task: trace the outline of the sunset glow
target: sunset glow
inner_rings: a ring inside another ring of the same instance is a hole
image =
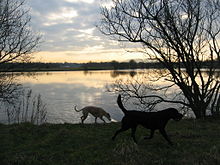
[[[80,50],[76,51],[59,51],[53,52],[47,51],[43,51],[36,53],[35,53],[33,62],[34,61],[37,62],[64,62],[83,63],[92,61],[93,62],[107,62],[115,60],[120,61],[128,61],[132,59],[143,59],[144,61],[144,56],[140,54],[132,53],[127,53],[122,49],[123,50],[118,49],[114,50],[99,50],[99,48],[97,47],[88,47],[81,51]]]

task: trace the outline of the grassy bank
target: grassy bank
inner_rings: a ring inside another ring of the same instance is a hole
[[[111,141],[111,137],[115,131],[120,127],[120,123],[102,124],[90,124],[84,125],[76,124],[59,124],[57,125],[47,124],[39,126],[35,126],[27,123],[19,125],[0,125],[0,165],[18,164],[25,165],[25,164],[38,165],[64,165],[68,164],[75,165],[107,165],[111,164],[118,165],[124,164],[125,165],[141,165],[156,164],[160,165],[164,164],[169,165],[192,165],[205,165],[220,164],[220,120],[183,120],[179,122],[170,121],[167,127],[167,131],[175,145],[170,147],[157,131],[153,139],[149,140],[143,140],[143,137],[149,134],[149,131],[139,126],[137,132],[138,145],[134,144],[130,137],[130,131],[126,131],[118,136],[115,141]]]

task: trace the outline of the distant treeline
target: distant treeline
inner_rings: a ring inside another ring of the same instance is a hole
[[[107,69],[112,70],[125,69],[160,69],[165,67],[161,64],[157,62],[136,62],[135,60],[131,60],[128,62],[120,62],[116,61],[106,62],[98,62],[78,63],[66,63],[68,62],[62,63],[32,63],[34,62],[28,63],[10,63],[0,64],[0,71],[55,71],[76,70],[96,70]],[[209,68],[214,66],[216,68],[220,68],[219,62],[217,61],[213,62],[215,63],[208,61],[200,63],[202,69],[203,68]],[[184,68],[183,64],[181,68]],[[175,68],[175,64],[174,62],[174,66]]]
[[[35,62],[31,62],[29,63],[10,63],[0,64],[0,70],[3,71],[53,71],[66,70],[80,68],[81,66],[81,64],[73,63],[47,63]]]
[[[131,60],[128,62],[117,62],[119,61],[103,62],[99,63],[95,62],[91,62],[83,64],[80,66],[86,70],[98,68],[110,68],[115,70],[122,69],[161,69],[165,67],[160,63],[156,62],[136,62],[135,60]],[[208,61],[206,61],[199,64],[200,66],[201,64],[201,68],[210,68],[211,66],[215,68],[220,68],[220,62],[216,61],[214,62]],[[174,67],[180,66],[179,65],[179,64],[173,63]],[[181,65],[181,68],[184,68],[184,65]]]
[[[140,62],[138,62],[134,61],[136,60],[131,60],[128,62],[120,62],[116,61],[106,62],[91,62],[82,64],[82,68],[84,68],[84,70],[103,68],[104,70],[104,68],[116,70],[121,69],[136,69],[153,68],[162,68],[163,66],[161,64],[157,63]]]

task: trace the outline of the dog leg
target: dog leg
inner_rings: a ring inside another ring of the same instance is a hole
[[[125,128],[122,128],[117,131],[116,132],[112,138],[112,140],[115,140],[116,136],[121,132],[128,130],[130,128],[123,127]]]
[[[137,142],[137,141],[135,137],[136,127],[138,126],[135,126],[131,128],[131,136],[133,139],[136,144]]]
[[[83,112],[83,116],[81,117],[82,123],[83,124],[85,119],[88,117],[88,112],[84,111],[81,112]]]
[[[97,123],[97,117],[95,117],[95,123]]]
[[[159,130],[160,132],[166,140],[167,140],[170,145],[174,145],[173,144],[170,140],[166,133],[165,129],[161,129]]]
[[[156,130],[151,129],[151,133],[149,137],[144,137],[144,139],[152,139],[154,134],[154,131]]]
[[[106,123],[104,119],[101,117],[99,118],[105,123]]]
[[[82,124],[84,124],[84,120],[87,118],[84,116],[82,116],[81,119]]]
[[[85,116],[81,116],[81,121],[82,125],[83,123],[84,119],[83,121],[84,117]]]

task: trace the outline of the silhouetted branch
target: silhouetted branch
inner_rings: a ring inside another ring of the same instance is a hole
[[[143,52],[145,52],[151,60],[160,62],[167,70],[166,80],[174,84],[181,90],[187,101],[187,105],[191,108],[197,118],[205,117],[208,106],[211,106],[213,101],[215,100],[215,106],[217,103],[215,97],[216,93],[218,95],[219,91],[217,87],[219,83],[219,77],[215,77],[216,67],[216,61],[219,61],[220,48],[219,44],[220,32],[220,15],[219,0],[195,0],[193,1],[185,0],[129,0],[125,1],[121,0],[112,0],[113,4],[111,8],[103,7],[101,11],[101,19],[99,27],[100,31],[104,34],[112,37],[118,41],[136,43],[143,46]],[[203,65],[205,61],[210,61],[210,66],[208,69],[208,75],[204,76]],[[128,86],[125,86],[125,91],[129,91]],[[161,74],[161,78],[166,75]],[[132,91],[135,95],[136,90]]]

